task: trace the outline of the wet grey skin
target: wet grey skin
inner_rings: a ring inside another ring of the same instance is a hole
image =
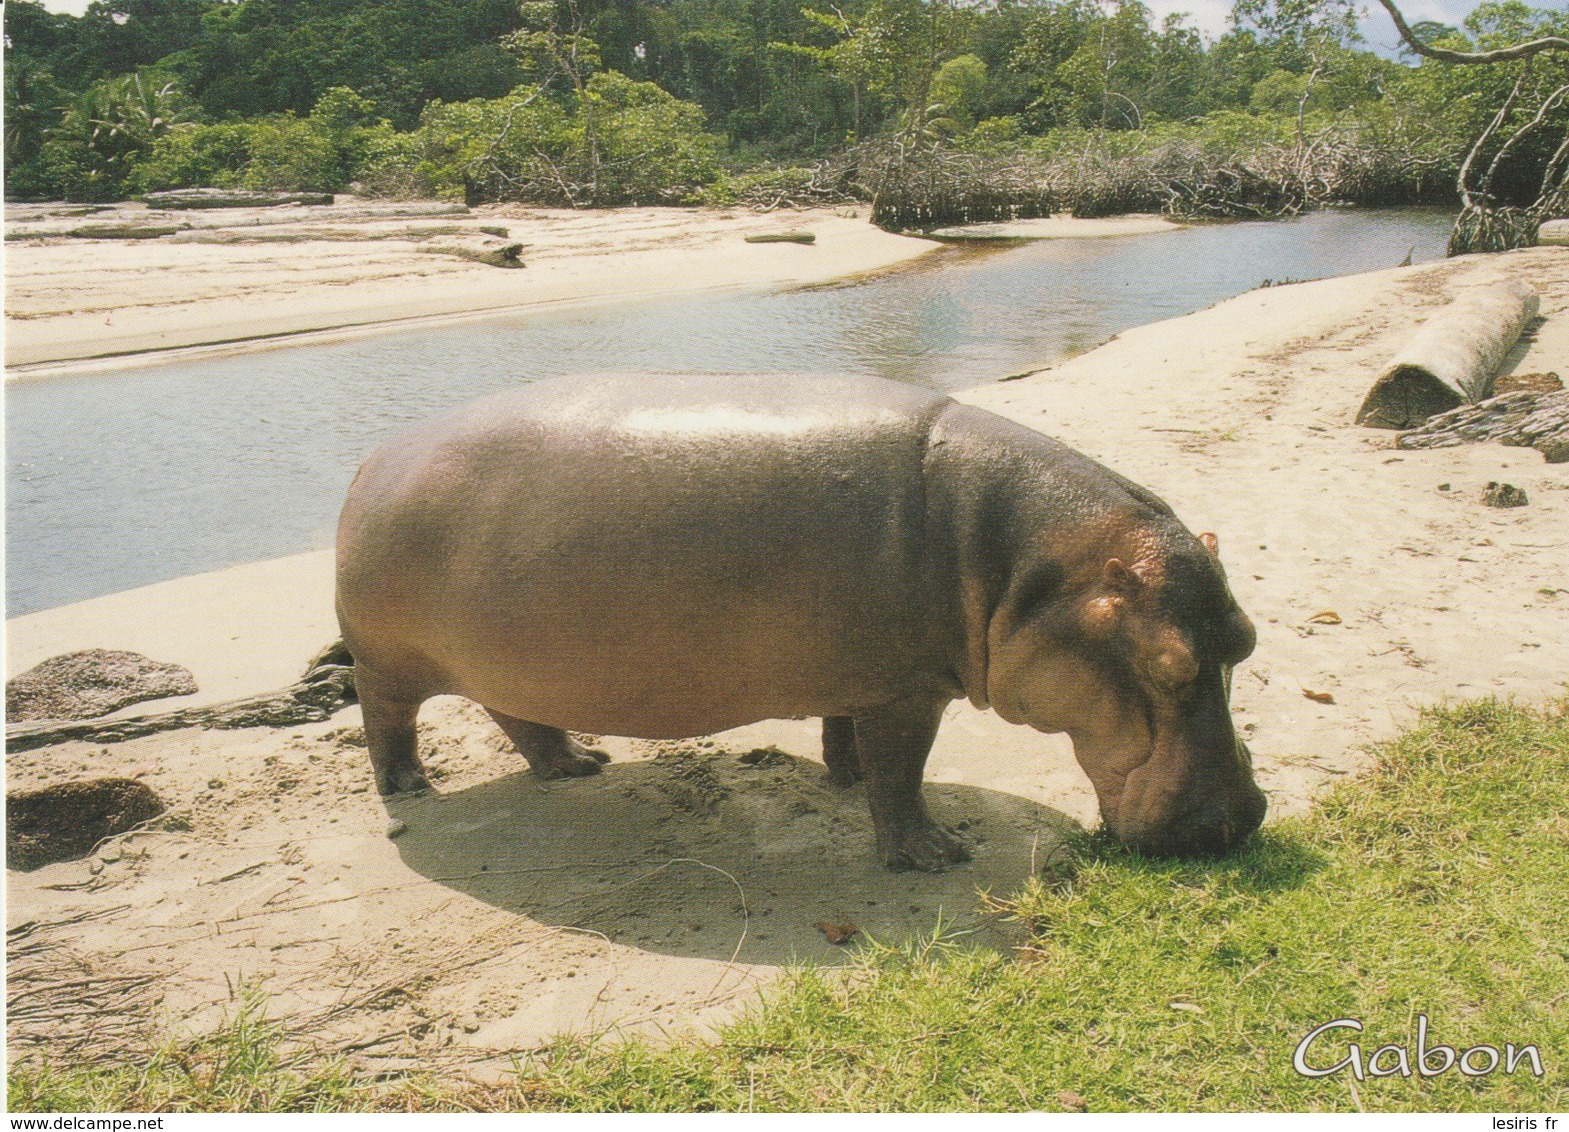
[[[459,694],[484,706],[541,776],[597,774],[604,757],[572,742],[567,730],[662,740],[703,735],[766,719],[821,717],[829,777],[845,786],[864,781],[880,857],[890,868],[936,870],[969,859],[962,840],[930,818],[922,799],[922,773],[945,707],[959,697],[1042,732],[1066,732],[1097,793],[1105,825],[1125,844],[1151,854],[1226,854],[1261,824],[1266,804],[1230,720],[1226,673],[1253,650],[1254,630],[1231,596],[1210,536],[1194,537],[1159,498],[1063,444],[995,415],[918,388],[871,377],[605,375],[546,380],[479,401],[391,440],[365,461],[350,489],[337,534],[337,600],[340,622],[354,659],[375,781],[384,795],[426,788],[414,730],[421,702],[437,694]]]

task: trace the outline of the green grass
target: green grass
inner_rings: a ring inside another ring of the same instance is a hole
[[[851,970],[797,970],[764,1003],[711,1042],[655,1046],[566,1041],[521,1066],[518,1081],[502,1089],[455,1092],[429,1081],[359,1082],[342,1066],[287,1062],[252,1009],[207,1043],[165,1052],[141,1068],[17,1066],[9,1081],[12,1111],[250,1108],[536,1108],[584,1110],[1056,1109],[1082,1098],[1091,1110],[1561,1110],[1569,1106],[1569,700],[1540,710],[1483,700],[1427,713],[1413,730],[1376,750],[1374,768],[1330,793],[1308,818],[1271,825],[1243,854],[1223,862],[1149,862],[1096,837],[1082,837],[1061,864],[1006,899],[987,897],[990,908],[1028,924],[1033,944],[1006,956],[941,937],[902,947],[865,946]],[[1416,1014],[1429,1016],[1429,1045],[1536,1044],[1548,1073],[1416,1079],[1299,1078],[1290,1064],[1298,1041],[1316,1024],[1347,1016],[1363,1021],[1364,1033],[1328,1035],[1314,1047],[1314,1062],[1332,1065],[1356,1039],[1366,1055],[1388,1042],[1413,1047]]]

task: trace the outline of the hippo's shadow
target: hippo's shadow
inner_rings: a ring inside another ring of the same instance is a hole
[[[853,926],[879,941],[898,942],[931,932],[939,922],[965,932],[972,941],[999,947],[1022,941],[1022,928],[980,913],[978,890],[1011,893],[1079,826],[1064,814],[1013,795],[967,786],[927,783],[926,802],[938,821],[961,830],[975,853],[973,861],[940,874],[892,873],[878,861],[863,786],[845,790],[828,784],[822,764],[773,751],[743,756],[733,752],[680,750],[648,760],[612,764],[590,778],[543,781],[530,773],[516,773],[454,792],[390,799],[387,810],[407,826],[395,842],[406,866],[436,882],[539,923],[598,932],[616,943],[670,955],[776,964],[802,959],[830,960],[845,953],[828,942],[823,927]]]

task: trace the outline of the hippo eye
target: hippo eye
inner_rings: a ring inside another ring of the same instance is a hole
[[[1152,665],[1152,676],[1157,684],[1167,688],[1176,689],[1192,682],[1198,676],[1198,665],[1192,653],[1185,650],[1167,649],[1157,654]]]

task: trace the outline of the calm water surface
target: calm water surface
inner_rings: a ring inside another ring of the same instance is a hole
[[[1412,250],[1414,263],[1441,257],[1452,216],[1441,210],[1324,211],[1288,221],[1212,225],[1150,236],[946,249],[896,271],[853,283],[789,292],[668,301],[608,310],[517,316],[461,326],[12,386],[7,395],[7,615],[12,616],[188,574],[330,545],[337,511],[357,464],[371,448],[410,422],[482,395],[546,376],[594,370],[846,372],[874,374],[942,389],[956,389],[1050,362],[1131,327],[1198,310],[1270,280],[1308,279],[1395,266]]]

